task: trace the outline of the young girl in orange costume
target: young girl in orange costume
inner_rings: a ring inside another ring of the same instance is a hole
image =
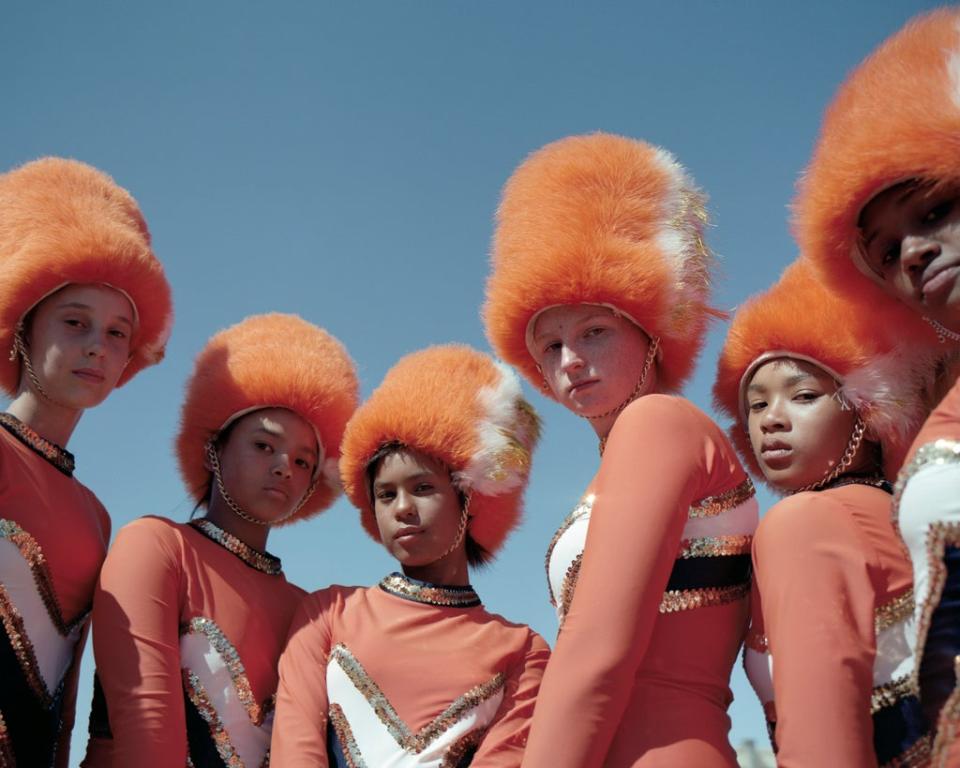
[[[960,423],[960,384],[956,383],[960,348],[960,68],[960,10],[953,6],[917,17],[878,48],[845,82],[825,115],[821,136],[796,202],[796,229],[803,248],[832,290],[861,297],[873,306],[880,321],[895,329],[905,347],[937,347],[946,361],[938,366],[937,394],[953,387],[936,413],[933,423],[918,436],[897,487],[895,511],[901,532],[911,552],[917,596],[916,631],[910,635],[918,657],[915,670],[925,713],[937,727],[934,764],[960,764],[960,689],[956,659],[960,657]]]
[[[267,765],[279,660],[291,619],[304,591],[286,581],[279,560],[264,550],[272,526],[300,521],[325,509],[337,495],[336,464],[344,428],[358,401],[354,367],[342,345],[323,330],[294,316],[274,314],[251,317],[213,337],[198,357],[183,408],[176,452],[189,493],[206,508],[204,517],[183,525],[158,517],[144,517],[121,530],[104,565],[94,605],[94,648],[103,696],[95,696],[86,766],[214,767]]]
[[[883,458],[889,451],[899,457],[922,421],[923,364],[895,352],[893,340],[876,329],[867,307],[830,294],[802,261],[791,266],[773,288],[742,306],[733,320],[720,359],[715,395],[719,408],[735,420],[730,432],[749,466],[776,490],[789,495],[766,513],[752,543],[756,596],[753,605],[754,620],[744,657],[748,675],[764,706],[779,766],[847,765],[852,766],[920,766],[930,758],[927,731],[911,676],[913,661],[906,639],[913,608],[910,564],[890,518],[891,485],[883,471]]]
[[[80,660],[85,642],[94,587],[110,536],[110,519],[95,495],[73,477],[74,457],[65,448],[84,410],[100,404],[116,386],[124,384],[143,368],[162,360],[172,317],[170,290],[161,266],[152,253],[147,226],[133,198],[102,172],[77,161],[46,157],[0,176],[0,289],[0,388],[14,399],[0,418],[0,667],[0,766],[67,766]]]
[[[485,312],[488,339],[501,356],[568,409],[590,421],[600,441],[601,467],[576,509],[561,526],[548,550],[548,579],[562,625],[541,691],[524,762],[527,767],[604,766],[736,766],[728,738],[729,676],[747,625],[751,538],[758,517],[753,488],[722,431],[692,403],[666,393],[677,391],[691,373],[711,311],[707,304],[711,259],[702,238],[706,217],[701,193],[669,152],[640,142],[605,133],[562,139],[532,154],[507,182],[500,207]]]
[[[519,767],[542,672],[549,654],[546,643],[526,626],[513,624],[485,610],[469,582],[468,564],[479,565],[495,554],[517,522],[539,427],[537,416],[523,398],[514,372],[466,346],[432,347],[401,359],[349,423],[342,448],[341,471],[347,494],[360,511],[363,528],[398,560],[404,572],[387,575],[375,588],[331,587],[315,593],[305,600],[281,661],[273,755],[273,768],[331,766],[352,768],[474,766]]]

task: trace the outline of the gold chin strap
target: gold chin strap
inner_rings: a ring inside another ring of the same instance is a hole
[[[469,510],[471,498],[468,494],[465,499],[461,516],[460,522],[455,539],[449,548],[437,559],[441,560],[449,555],[456,550],[463,540],[465,536],[469,520]]]
[[[68,407],[51,397],[42,386],[31,362],[23,337],[24,329],[22,321],[17,324],[14,333],[13,345],[9,357],[10,362],[15,362],[19,356],[29,379],[36,392],[44,399],[53,404],[63,407]]]
[[[960,333],[951,330],[936,320],[927,316],[923,316],[923,319],[932,326],[936,333],[940,344],[945,344],[947,339],[948,339],[954,342],[960,342]]]
[[[645,384],[649,371],[655,360],[659,347],[660,341],[660,337],[654,337],[649,344],[648,351],[641,374],[637,383],[630,395],[620,404],[614,408],[598,415],[584,417],[591,421],[605,418],[618,413],[623,410],[640,395]]]
[[[842,474],[850,465],[864,438],[866,427],[862,419],[858,416],[846,449],[840,460],[835,467],[819,480],[789,492],[793,494],[808,491],[817,490],[830,483]]]
[[[210,440],[206,443],[205,450],[219,493],[226,504],[237,516],[246,521],[261,526],[273,526],[283,522],[295,516],[303,507],[315,490],[322,476],[319,466],[316,475],[296,506],[287,514],[275,520],[267,521],[254,517],[243,510],[227,491],[223,482],[220,464],[214,441]]]

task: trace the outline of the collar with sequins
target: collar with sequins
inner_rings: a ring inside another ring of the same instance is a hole
[[[409,577],[400,573],[395,572],[383,578],[379,584],[380,589],[392,595],[415,602],[441,607],[452,608],[471,608],[481,605],[481,600],[471,586],[452,586],[436,585]]]
[[[824,486],[819,491],[829,490],[854,484],[866,485],[878,488],[889,494],[893,494],[893,485],[887,480],[881,476],[873,475],[842,475]]]
[[[249,546],[235,536],[224,530],[208,519],[203,518],[189,522],[191,526],[203,535],[226,549],[251,567],[270,575],[279,575],[283,572],[280,559],[268,553],[259,551]]]
[[[10,413],[2,412],[0,416],[0,425],[22,443],[47,461],[66,476],[72,477],[75,467],[75,458],[73,454],[60,446],[40,436],[37,432]]]

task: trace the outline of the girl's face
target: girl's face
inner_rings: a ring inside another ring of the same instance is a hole
[[[769,361],[756,370],[746,390],[749,435],[754,454],[768,481],[782,490],[791,491],[820,480],[834,468],[846,450],[856,421],[856,411],[843,407],[836,395],[838,385],[831,376],[817,366],[805,361],[782,358]]]
[[[225,443],[220,449],[219,454],[223,483],[228,492],[246,513],[262,521],[271,522],[286,518],[301,500],[312,481],[318,462],[317,438],[309,423],[290,410],[279,408],[267,408],[244,415],[235,422]]]
[[[884,290],[919,313],[937,320],[952,330],[960,329],[960,187],[939,187],[909,182],[894,186],[878,194],[864,207],[860,219],[862,236],[861,257],[869,268],[877,275]]]
[[[375,474],[372,487],[376,520],[382,542],[392,556],[398,560],[408,575],[435,583],[451,583],[448,571],[452,566],[466,568],[465,546],[463,542],[450,553],[446,554],[455,541],[459,530],[462,512],[460,497],[445,466],[431,457],[411,449],[402,449],[385,456]]]
[[[530,343],[530,352],[541,368],[546,384],[559,402],[574,413],[586,417],[596,416],[617,407],[629,397],[639,381],[650,344],[648,336],[631,321],[602,306],[580,304],[553,307],[543,311],[535,321]],[[644,391],[654,391],[656,381],[655,366],[651,366]]]
[[[115,387],[129,359],[135,316],[130,302],[122,293],[102,284],[71,284],[59,290],[39,303],[33,313],[25,339],[33,368],[45,392],[57,403],[78,410],[93,407],[102,402]],[[24,391],[30,387],[25,369],[21,373],[20,390]]]

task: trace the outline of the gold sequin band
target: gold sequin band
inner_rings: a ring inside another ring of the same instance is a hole
[[[466,608],[479,606],[481,602],[479,597],[472,587],[468,586],[463,587],[434,585],[412,579],[399,573],[393,573],[383,578],[378,586],[384,591],[395,596],[421,603],[439,607]]]
[[[936,734],[932,749],[933,759],[931,764],[940,768],[948,768],[948,760],[951,750],[956,748],[957,735],[960,728],[960,655],[955,660],[954,674],[956,682],[953,690],[942,707],[938,720]]]
[[[926,537],[926,553],[929,583],[927,593],[919,609],[919,617],[917,623],[917,639],[918,657],[922,655],[922,651],[926,646],[927,638],[934,613],[941,600],[947,577],[947,569],[944,560],[947,547],[960,547],[960,522],[937,522],[930,525]],[[919,678],[920,664],[918,659],[914,666],[913,677],[915,687],[919,690]]]
[[[665,614],[707,607],[721,606],[742,599],[750,593],[750,583],[745,583],[719,588],[707,588],[684,590],[672,590],[664,592],[659,608],[660,613]]]
[[[329,657],[337,663],[374,710],[377,716],[400,747],[417,755],[461,719],[469,711],[492,697],[503,688],[505,681],[504,673],[498,673],[487,682],[476,686],[458,698],[431,722],[415,734],[411,733],[408,727],[399,716],[387,698],[360,663],[343,644],[336,644]]]
[[[180,634],[201,634],[207,638],[213,648],[219,653],[227,667],[236,690],[239,700],[246,710],[253,724],[260,726],[274,706],[273,696],[269,697],[262,706],[256,702],[251,686],[238,652],[220,628],[213,620],[202,617],[196,617],[181,627]]]
[[[466,756],[477,749],[486,734],[486,729],[479,728],[465,734],[455,741],[453,745],[446,751],[440,764],[439,768],[461,768],[459,767],[470,764],[463,762]]]
[[[678,558],[687,559],[701,557],[716,557],[749,554],[751,550],[752,535],[725,535],[723,536],[694,538],[682,540]]]
[[[893,706],[906,696],[917,695],[917,690],[908,674],[873,688],[871,695],[871,715],[884,708]]]
[[[924,734],[909,748],[896,758],[883,764],[880,768],[925,768],[933,764],[930,762],[931,752],[931,742],[929,734]],[[941,768],[947,768],[945,765]]]
[[[720,494],[703,498],[690,507],[688,513],[688,518],[713,517],[719,515],[746,502],[755,495],[755,489],[751,480],[747,478],[737,486]]]
[[[342,755],[346,763],[347,768],[367,768],[348,721],[339,704],[333,702],[329,709],[329,720],[333,727],[340,745]]]
[[[54,587],[51,573],[39,543],[15,522],[10,520],[0,519],[0,539],[6,539],[16,546],[30,568],[37,589],[51,620],[61,635],[65,637],[86,620],[92,607],[87,607],[81,614],[69,623],[65,621]]]
[[[593,503],[595,498],[594,494],[587,494],[574,509],[565,519],[553,536],[547,548],[545,559],[545,569],[547,573],[547,581],[550,604],[556,606],[556,597],[553,592],[549,577],[549,570],[550,560],[557,543],[562,536],[577,520],[591,512]]]
[[[5,722],[3,718],[2,712],[0,712],[0,768],[15,768],[16,764],[11,745],[9,736]]]
[[[200,715],[207,723],[217,751],[226,766],[237,767],[244,766],[232,743],[223,723],[210,698],[196,674],[187,669],[182,669],[184,687],[189,699]]]
[[[39,669],[38,663],[33,646],[26,632],[22,618],[10,599],[5,587],[0,583],[0,617],[11,646],[24,674],[25,679],[33,691],[46,708],[52,707],[55,698],[48,689]]]
[[[914,608],[914,593],[912,588],[885,604],[878,607],[875,612],[875,630],[877,634],[890,627],[906,620],[912,616]]]
[[[21,442],[48,462],[65,475],[72,477],[75,467],[75,458],[73,454],[55,443],[44,438],[30,427],[11,414],[4,412],[0,412],[0,425]]]
[[[282,573],[282,565],[280,559],[268,553],[259,551],[249,546],[238,538],[218,526],[207,518],[203,518],[189,522],[191,526],[211,540],[220,545],[250,566],[269,575],[278,575]]]
[[[748,631],[744,641],[745,647],[758,653],[765,654],[769,654],[769,643],[768,638],[765,633],[758,632],[752,626]]]
[[[560,619],[561,625],[569,610],[579,576],[583,554],[579,553],[574,559],[568,567],[562,582],[560,597]]]

